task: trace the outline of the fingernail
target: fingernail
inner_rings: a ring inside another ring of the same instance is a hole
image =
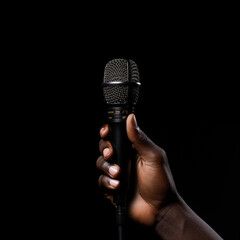
[[[120,182],[118,180],[110,179],[109,183],[110,183],[111,186],[116,187],[118,186]]]
[[[104,148],[103,153],[104,158],[106,158],[110,153],[110,152],[109,148]]]
[[[118,170],[119,172],[118,167],[115,166],[111,166],[109,169],[109,173],[113,176],[115,176],[118,172]]]
[[[137,126],[137,122],[136,119],[135,114],[133,114],[132,121],[133,125],[136,127]]]
[[[139,129],[135,115],[133,117],[133,125],[136,130],[140,130]]]

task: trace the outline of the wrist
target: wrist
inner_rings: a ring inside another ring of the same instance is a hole
[[[181,196],[177,193],[175,194],[159,208],[156,214],[155,223],[155,225],[159,224],[160,222],[164,220],[165,216],[170,215],[171,215],[173,211],[174,213],[176,209],[179,209],[184,208],[185,204],[184,205],[184,201]]]

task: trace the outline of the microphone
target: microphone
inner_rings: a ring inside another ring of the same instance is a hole
[[[126,209],[126,201],[129,184],[131,162],[130,160],[131,144],[127,137],[126,126],[126,119],[129,114],[135,112],[135,108],[139,97],[141,83],[140,82],[138,67],[134,61],[126,59],[113,59],[106,64],[104,72],[104,78],[102,83],[104,100],[106,107],[107,119],[110,129],[110,141],[114,150],[114,157],[113,161],[120,166],[121,170],[119,178],[120,182],[120,186],[116,191],[114,197],[114,201],[116,204],[116,222],[118,229],[119,239],[124,239],[125,232],[124,229]]]

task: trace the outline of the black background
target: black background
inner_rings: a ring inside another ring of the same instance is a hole
[[[130,31],[126,32],[126,24],[109,15],[96,25],[97,20],[85,24],[78,14],[68,14],[44,23],[40,20],[20,30],[17,37],[21,36],[16,49],[16,61],[20,60],[22,64],[17,73],[29,81],[20,82],[24,85],[20,102],[16,103],[20,110],[17,123],[20,127],[18,139],[22,144],[19,151],[22,160],[16,165],[24,168],[21,173],[23,181],[14,182],[17,190],[13,206],[17,214],[14,220],[20,227],[16,230],[19,235],[32,238],[41,237],[62,237],[66,239],[116,239],[114,208],[103,196],[97,185],[99,173],[95,165],[98,155],[99,127],[105,123],[105,116],[101,84],[106,63],[113,58],[130,58],[138,64],[142,86],[136,113],[137,120],[140,127],[152,140],[166,150],[175,181],[179,192],[192,209],[220,234],[225,239],[237,239],[238,229],[239,204],[237,197],[239,193],[238,168],[239,154],[239,93],[238,89],[239,71],[238,57],[239,49],[234,23],[235,19],[208,17],[200,15],[194,19],[194,11],[190,17],[174,18],[170,16],[146,22],[138,18],[128,19]],[[128,228],[130,239],[156,239],[153,231],[130,221]],[[27,140],[21,140],[23,135]],[[109,22],[115,23],[110,27]]]
[[[105,121],[101,84],[103,77],[104,67],[108,60],[118,57],[130,57],[139,65],[142,87],[136,114],[139,125],[150,138],[166,150],[179,192],[189,205],[225,239],[236,239],[237,220],[237,193],[239,188],[237,184],[237,159],[239,159],[239,123],[235,117],[237,113],[237,95],[235,85],[231,85],[229,64],[215,58],[208,60],[206,51],[203,57],[200,52],[196,51],[189,57],[179,57],[189,53],[185,51],[172,56],[172,58],[165,61],[164,57],[157,58],[146,55],[126,55],[120,54],[105,56],[93,55],[89,61],[89,66],[82,65],[75,79],[66,76],[70,82],[62,81],[60,88],[57,80],[50,93],[50,104],[47,108],[48,113],[43,115],[45,138],[42,143],[45,154],[41,159],[39,163],[43,169],[43,173],[48,175],[40,178],[45,182],[42,197],[45,215],[43,219],[43,229],[51,229],[50,233],[60,235],[86,236],[102,239],[115,239],[116,235],[115,226],[115,210],[103,196],[98,188],[97,183],[99,173],[95,166],[95,162],[98,156],[99,128]],[[142,239],[149,238],[153,233],[149,230],[131,222],[129,234]]]

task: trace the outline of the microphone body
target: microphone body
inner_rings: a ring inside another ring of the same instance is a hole
[[[130,170],[131,166],[130,157],[131,145],[127,137],[126,126],[126,118],[129,113],[124,107],[109,107],[108,110],[108,122],[110,129],[110,137],[109,139],[113,147],[114,151],[114,157],[113,161],[121,167],[121,172],[119,177],[120,183],[120,187],[116,191],[114,197],[114,201],[116,204],[116,223],[119,228],[123,228],[119,231],[123,236],[125,222],[126,206],[127,193],[129,185]]]
[[[129,179],[130,160],[129,156],[131,147],[131,145],[128,139],[126,129],[126,119],[127,117],[130,113],[128,109],[127,109],[123,106],[115,106],[113,107],[108,107],[107,112],[108,118],[108,122],[110,129],[110,141],[113,147],[114,151],[114,163],[115,163],[120,166],[121,170],[120,179],[120,184],[121,184],[118,190],[117,191],[118,195],[116,195],[114,200],[117,204],[120,201],[124,201],[126,192],[129,184],[128,177]]]
[[[108,62],[105,68],[103,85],[103,90],[104,100],[106,105],[107,119],[110,129],[110,135],[109,139],[114,149],[114,163],[118,164],[121,169],[121,172],[119,177],[120,183],[120,187],[115,192],[114,197],[114,201],[116,204],[116,223],[118,227],[119,238],[120,240],[125,239],[124,229],[126,208],[127,192],[129,185],[131,162],[130,158],[131,156],[131,144],[127,136],[126,123],[127,116],[135,111],[135,107],[138,99],[140,87],[139,74],[137,64],[131,60],[121,59],[115,59]]]

